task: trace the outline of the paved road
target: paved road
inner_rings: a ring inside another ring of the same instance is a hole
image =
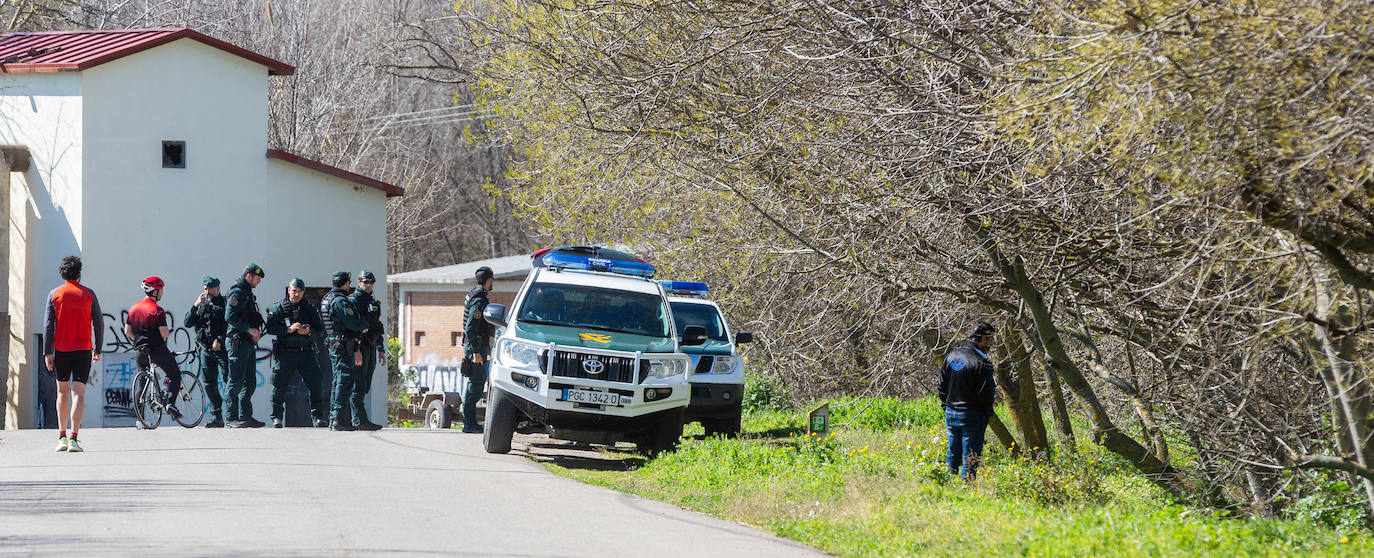
[[[339,433],[318,429],[205,430],[162,427],[152,433],[126,429],[90,430],[82,433],[85,454],[56,453],[54,431],[0,431],[0,554],[36,555],[321,556],[423,555],[466,556],[703,556],[798,557],[818,555],[815,551],[733,523],[558,477],[520,455],[494,456],[481,452],[480,437],[448,431],[390,429],[374,433]]]

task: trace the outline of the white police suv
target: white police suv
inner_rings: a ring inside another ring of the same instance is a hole
[[[498,328],[494,341],[484,439],[485,450],[490,453],[508,453],[514,432],[545,432],[554,438],[602,444],[631,441],[648,453],[672,450],[680,437],[689,396],[690,357],[681,349],[707,342],[706,330],[698,325],[678,331],[662,285],[652,280],[654,267],[630,254],[598,247],[568,246],[538,251],[532,257],[534,269],[509,307],[489,303],[483,317]]]
[[[733,333],[718,305],[707,298],[709,291],[707,285],[698,282],[660,281],[667,294],[677,330],[681,336],[689,326],[704,327],[707,339],[703,344],[682,347],[691,359],[692,373],[690,377],[691,395],[685,422],[701,422],[708,436],[719,434],[734,436],[740,432],[741,416],[741,402],[745,381],[744,363],[737,346],[754,341],[752,333],[745,331]]]

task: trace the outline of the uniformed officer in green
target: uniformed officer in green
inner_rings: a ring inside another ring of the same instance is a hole
[[[212,420],[205,424],[205,428],[219,428],[224,426],[223,401],[221,393],[221,379],[228,383],[226,341],[227,325],[225,319],[226,298],[220,294],[220,279],[206,275],[203,279],[204,289],[183,319],[183,327],[194,329],[201,374],[207,398],[212,407]]]
[[[225,320],[228,328],[227,341],[229,368],[229,390],[226,408],[227,419],[226,426],[233,428],[258,428],[266,424],[253,418],[251,398],[256,388],[255,354],[263,323],[263,318],[259,311],[253,290],[265,276],[265,272],[256,263],[250,263],[230,290],[226,298]]]
[[[386,362],[384,325],[380,321],[381,309],[380,303],[373,296],[376,278],[372,271],[364,269],[359,272],[358,285],[351,295],[360,314],[368,324],[367,333],[363,335],[360,341],[360,351],[362,355],[362,364],[355,382],[355,392],[365,395],[370,389],[375,371],[379,363],[384,367]],[[366,417],[365,408],[362,416]]]
[[[330,429],[346,431],[362,429],[375,430],[381,428],[367,421],[362,402],[362,394],[355,391],[356,377],[362,360],[358,345],[359,341],[367,331],[367,323],[360,315],[353,300],[348,294],[351,284],[351,275],[346,271],[338,271],[331,276],[333,288],[324,296],[321,305],[334,377],[331,400]]]
[[[312,419],[315,427],[327,426],[325,415],[325,396],[323,392],[321,372],[317,363],[314,333],[324,333],[325,326],[314,306],[304,299],[305,282],[297,277],[288,282],[287,297],[269,308],[266,320],[267,333],[277,336],[272,345],[275,358],[272,382],[272,423],[274,428],[283,428],[286,393],[293,376],[298,373],[304,381],[309,392]]]

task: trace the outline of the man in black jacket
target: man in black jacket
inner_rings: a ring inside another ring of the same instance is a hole
[[[220,282],[218,278],[207,276],[203,280],[204,289],[183,319],[183,327],[194,328],[199,354],[199,358],[206,396],[212,407],[212,420],[204,425],[207,428],[219,428],[225,426],[220,381],[221,377],[228,384],[228,357],[226,347],[227,324],[225,320],[226,300],[220,293]]]
[[[464,358],[467,362],[465,367],[469,372],[462,400],[463,420],[463,433],[483,433],[482,427],[477,422],[476,403],[482,396],[488,378],[491,338],[495,330],[483,317],[483,311],[489,303],[488,294],[494,286],[494,274],[490,268],[483,266],[476,271],[475,278],[477,285],[468,294],[465,301],[464,330]]]
[[[985,430],[993,412],[995,385],[994,366],[987,354],[993,342],[995,328],[987,322],[979,322],[973,329],[967,342],[950,352],[946,357],[940,372],[939,396],[945,411],[948,436],[948,452],[947,463],[951,474],[958,474],[966,480],[974,478],[984,443]]]

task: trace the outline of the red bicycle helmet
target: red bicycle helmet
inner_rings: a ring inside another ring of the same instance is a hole
[[[151,276],[142,280],[142,286],[145,293],[150,293],[154,291],[162,289],[164,287],[164,283],[158,276]]]

